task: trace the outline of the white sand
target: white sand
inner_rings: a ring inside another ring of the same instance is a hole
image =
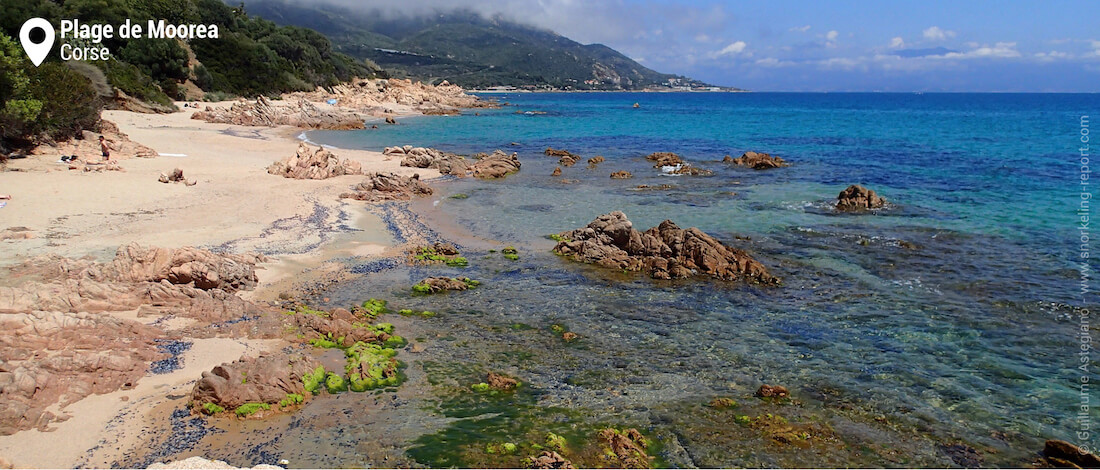
[[[320,181],[291,180],[265,173],[268,164],[294,154],[301,129],[261,128],[213,124],[190,119],[191,109],[169,115],[149,115],[117,111],[103,113],[132,139],[165,154],[181,154],[187,157],[129,158],[119,155],[124,172],[81,173],[54,163],[59,156],[40,156],[10,162],[9,168],[23,171],[0,172],[0,193],[13,196],[0,211],[0,231],[10,227],[29,227],[36,238],[0,241],[0,265],[15,263],[30,255],[54,254],[70,257],[92,256],[109,260],[119,246],[132,241],[166,247],[226,247],[235,252],[259,250],[298,254],[276,255],[261,273],[261,287],[251,297],[268,292],[267,298],[316,272],[332,271],[326,261],[339,256],[371,256],[389,249],[392,242],[382,221],[364,211],[364,202],[338,200],[337,195],[362,180],[362,176],[346,176]],[[52,412],[71,415],[69,420],[54,424],[51,433],[32,430],[0,437],[0,456],[18,467],[72,468],[94,447],[103,443],[91,465],[105,465],[112,461],[102,455],[134,448],[144,442],[141,434],[154,408],[169,401],[168,395],[187,395],[202,372],[249,353],[280,348],[279,342],[226,339],[198,339],[184,357],[183,368],[167,375],[147,375],[133,389],[94,395]],[[337,156],[358,160],[366,171],[390,171],[402,174],[418,173],[424,178],[438,177],[437,171],[405,168],[378,152],[335,150]],[[334,236],[328,243],[320,244],[319,228],[334,224],[342,210],[350,215],[347,223],[362,231]],[[197,186],[158,183],[159,174],[180,167],[187,179],[198,180]],[[318,210],[328,214],[311,224],[306,222]],[[132,313],[118,313],[121,318],[136,319]]]

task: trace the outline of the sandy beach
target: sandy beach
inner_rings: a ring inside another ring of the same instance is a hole
[[[364,178],[350,175],[321,180],[298,180],[269,175],[266,166],[295,154],[302,130],[289,127],[250,127],[207,123],[189,118],[195,109],[184,107],[182,112],[164,115],[105,110],[102,117],[113,122],[133,140],[156,150],[161,156],[146,159],[115,154],[123,171],[81,172],[55,162],[59,156],[41,155],[10,162],[6,172],[0,172],[0,192],[13,197],[0,211],[0,229],[25,226],[33,237],[1,241],[0,266],[10,266],[40,254],[108,261],[120,246],[132,242],[168,248],[191,246],[232,253],[258,252],[268,254],[269,261],[259,266],[257,289],[240,293],[242,298],[257,301],[272,300],[303,282],[334,272],[326,262],[335,258],[374,256],[395,248],[383,221],[364,210],[366,203],[338,197]],[[53,406],[52,413],[69,418],[49,424],[49,432],[31,429],[0,437],[0,462],[19,467],[72,467],[77,465],[108,466],[123,450],[142,445],[141,430],[170,411],[163,403],[186,401],[191,387],[203,371],[240,357],[282,347],[282,341],[219,338],[189,339],[194,344],[183,356],[183,367],[168,374],[144,377],[132,388],[87,397],[63,407]],[[419,174],[423,180],[439,176],[435,170],[399,167],[399,160],[377,152],[333,150],[339,157],[358,161],[365,172],[392,172],[403,175]],[[158,183],[158,175],[180,168],[194,185]],[[163,319],[126,312],[109,312],[113,316],[150,324]],[[159,325],[168,332],[195,324],[189,319],[172,319]],[[340,224],[352,230],[334,230]]]

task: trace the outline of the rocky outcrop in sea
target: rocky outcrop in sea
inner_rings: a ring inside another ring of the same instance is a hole
[[[669,219],[643,232],[634,229],[631,222],[624,213],[617,211],[599,217],[586,227],[558,234],[556,238],[560,240],[554,248],[554,252],[574,260],[621,270],[644,272],[655,279],[682,279],[703,275],[725,280],[744,280],[766,284],[778,284],[780,279],[771,275],[764,266],[745,252],[725,245],[697,228],[681,229]]]

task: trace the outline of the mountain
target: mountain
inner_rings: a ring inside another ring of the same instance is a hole
[[[396,76],[406,76],[433,82],[445,80],[469,88],[508,86],[527,88],[634,90],[650,87],[686,86],[701,87],[710,85],[681,76],[658,73],[602,44],[584,45],[551,31],[506,20],[499,17],[487,18],[473,12],[458,10],[452,12],[418,17],[390,17],[377,11],[359,11],[337,6],[311,2],[298,4],[283,0],[251,0],[244,5],[249,13],[280,24],[299,26],[315,30],[327,36],[332,42],[336,51],[377,64]]]

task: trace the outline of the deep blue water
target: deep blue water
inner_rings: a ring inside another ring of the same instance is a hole
[[[1081,117],[1100,111],[1100,95],[932,94],[670,94],[586,93],[489,95],[510,105],[455,117],[405,118],[400,125],[353,132],[310,132],[309,139],[337,147],[381,150],[384,146],[410,144],[466,154],[501,149],[518,152],[524,169],[502,181],[457,180],[437,183],[437,195],[423,205],[428,217],[453,223],[472,239],[520,247],[523,261],[503,268],[498,261],[476,263],[463,273],[488,281],[476,292],[426,301],[424,307],[444,311],[478,304],[482,315],[500,320],[535,323],[564,319],[609,347],[634,348],[652,359],[670,399],[733,382],[776,381],[803,391],[836,390],[857,406],[937,436],[1002,449],[992,436],[1012,436],[998,463],[1018,463],[1047,438],[1071,439],[1077,427],[1076,318],[1071,307],[1095,302],[1077,297],[1077,210]],[[704,282],[656,283],[640,278],[613,281],[550,255],[545,235],[578,227],[611,210],[623,210],[640,230],[670,218],[683,227],[695,226],[752,253],[785,281],[781,289],[761,289]],[[887,210],[860,216],[837,214],[830,208],[838,192],[854,182],[870,186],[892,202]],[[643,156],[655,151],[671,151],[717,174],[711,177],[670,177],[652,168]],[[748,150],[778,154],[793,166],[759,173],[718,162]],[[593,170],[580,163],[556,179],[549,175],[558,162],[541,153],[548,146],[608,160]],[[706,350],[687,359],[651,344],[653,339],[682,348]],[[369,278],[343,287],[349,298],[382,282]],[[560,378],[531,371],[533,383],[552,389]],[[670,191],[636,191],[636,184],[675,184]],[[633,180],[610,180],[608,174],[621,169],[634,173]],[[410,270],[393,288],[423,276],[422,270]],[[595,347],[581,363],[599,363]],[[447,199],[447,195],[466,193],[469,199]],[[675,357],[678,368],[660,366]]]

